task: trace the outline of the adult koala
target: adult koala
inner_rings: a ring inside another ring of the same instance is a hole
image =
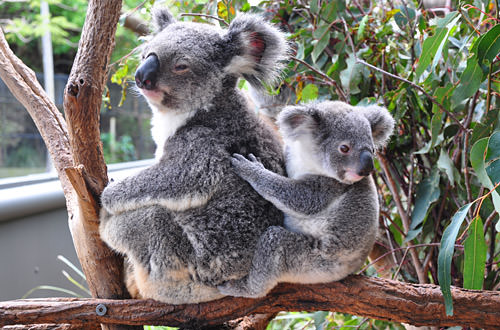
[[[225,31],[208,24],[177,22],[166,9],[156,9],[152,15],[157,34],[143,47],[142,62],[136,73],[136,83],[153,110],[152,133],[157,146],[156,164],[135,175],[109,185],[102,193],[101,237],[110,247],[127,257],[126,284],[133,296],[154,299],[173,304],[194,303],[221,298],[216,286],[229,280],[242,278],[248,273],[255,247],[259,237],[269,226],[282,224],[283,214],[265,200],[232,170],[230,160],[233,153],[247,154],[252,153],[261,159],[266,167],[278,173],[285,172],[280,146],[270,129],[266,128],[247,107],[245,99],[235,87],[239,76],[255,85],[272,81],[277,75],[288,50],[285,38],[278,30],[256,15],[239,15]]]

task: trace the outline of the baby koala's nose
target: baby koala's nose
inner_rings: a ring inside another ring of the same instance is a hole
[[[135,75],[135,81],[138,87],[142,89],[151,90],[155,89],[157,81],[158,73],[160,68],[160,64],[158,58],[155,54],[150,54],[146,59],[137,69]]]
[[[364,150],[360,152],[360,166],[358,171],[358,175],[363,176],[368,176],[374,169],[372,153],[370,151]]]

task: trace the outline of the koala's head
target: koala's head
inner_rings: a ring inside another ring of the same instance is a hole
[[[373,158],[376,150],[385,146],[393,130],[394,120],[386,109],[378,106],[359,107],[336,101],[325,101],[327,102],[312,103],[300,106],[293,106],[285,108],[277,119],[286,144],[288,148],[294,148],[292,157],[301,157],[301,161],[306,164],[310,164],[307,169],[312,174],[326,175],[344,183],[350,184],[356,182],[369,175],[373,170]]]
[[[136,84],[151,106],[159,111],[187,112],[209,107],[215,96],[221,94],[229,88],[235,88],[237,77],[243,77],[252,84],[261,86],[261,82],[272,83],[279,73],[282,66],[281,61],[287,57],[288,47],[283,34],[270,24],[257,15],[243,14],[234,19],[226,30],[207,24],[176,21],[166,8],[153,10],[153,22],[156,30],[154,36],[143,46],[140,64],[135,75]]]

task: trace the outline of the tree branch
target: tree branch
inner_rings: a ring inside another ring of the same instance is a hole
[[[93,296],[104,298],[129,298],[128,294],[122,281],[123,260],[108,248],[100,239],[98,230],[99,208],[98,197],[107,183],[107,169],[103,158],[99,127],[99,117],[103,90],[107,77],[107,67],[114,44],[114,37],[121,7],[121,0],[98,1],[92,0],[88,5],[86,21],[84,25],[77,55],[66,87],[64,102],[67,124],[61,114],[36,80],[35,74],[18,59],[9,48],[2,32],[0,30],[0,75],[14,95],[27,109],[38,128],[47,146],[61,181],[67,204],[70,229],[78,257]]]
[[[99,237],[99,196],[108,182],[106,165],[104,160],[100,135],[100,114],[102,95],[106,80],[109,61],[114,45],[116,29],[122,4],[122,0],[111,0],[105,1],[91,0],[88,4],[86,18],[77,52],[64,94],[64,107],[68,129],[74,167],[65,169],[70,178],[78,197],[78,213],[76,217],[70,217],[69,225],[78,257],[93,297],[100,298],[130,298],[122,280],[123,259],[112,251]],[[124,327],[106,327],[116,329]]]
[[[384,279],[353,275],[341,281],[314,285],[279,284],[268,296],[258,299],[249,299],[228,297],[208,303],[185,305],[171,305],[149,300],[119,300],[63,298],[20,300],[0,303],[0,325],[16,324],[51,323],[58,322],[86,326],[99,323],[105,323],[138,325],[142,324],[199,327],[220,324],[229,320],[252,313],[270,313],[284,310],[293,311],[309,310],[307,311],[329,310],[384,320],[401,322],[421,326],[465,326],[491,329],[500,327],[500,292],[468,290],[452,287],[452,293],[454,304],[454,316],[446,317],[442,295],[439,286],[428,284],[412,284]],[[97,315],[96,308],[100,303],[106,307],[106,313],[101,316]]]

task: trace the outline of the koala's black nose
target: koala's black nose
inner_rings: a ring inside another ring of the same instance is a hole
[[[135,75],[135,81],[138,87],[142,89],[143,88],[149,90],[153,90],[156,86],[158,73],[160,68],[160,64],[158,58],[155,54],[150,54],[146,59],[137,69]]]
[[[372,154],[370,151],[364,150],[360,152],[360,165],[358,173],[358,175],[363,176],[368,176],[374,169]]]

